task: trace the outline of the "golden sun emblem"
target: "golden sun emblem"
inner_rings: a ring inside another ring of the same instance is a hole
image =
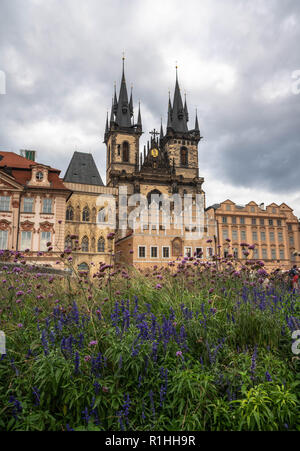
[[[151,153],[154,158],[157,158],[158,154],[159,154],[158,149],[152,149]]]

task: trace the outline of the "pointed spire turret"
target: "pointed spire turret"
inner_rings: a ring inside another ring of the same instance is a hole
[[[140,103],[139,101],[139,105],[138,118],[137,125],[139,130],[142,131],[142,123],[141,114]]]
[[[133,88],[131,85],[131,93],[129,105],[131,117],[133,117],[134,110],[133,107]]]
[[[172,128],[173,128],[175,132],[181,132],[183,133],[188,132],[186,113],[185,115],[185,109],[183,105],[178,79],[178,68],[176,65],[176,81],[174,97],[173,105],[172,124]],[[186,110],[187,112],[187,107]]]
[[[169,93],[169,97],[168,112],[168,117],[167,128],[172,128],[172,107],[170,95],[170,91]]]
[[[162,117],[161,120],[161,124],[160,135],[160,139],[163,139],[164,135],[163,126],[162,121]]]
[[[119,127],[124,128],[130,128],[131,126],[131,117],[130,106],[128,100],[128,95],[125,76],[125,70],[124,63],[125,59],[123,56],[123,67],[122,78],[119,97],[116,118],[116,122]]]
[[[189,122],[189,115],[187,106],[186,97],[186,92],[185,95],[185,99],[184,110],[186,121]]]
[[[112,99],[111,115],[110,118],[110,124],[111,126],[114,122],[114,99]]]
[[[196,108],[196,112],[195,127],[195,131],[199,133],[200,134],[199,124],[198,119],[197,110]]]
[[[118,104],[116,90],[116,83],[114,83],[114,93],[113,108],[114,115],[118,114],[117,113],[118,108]]]

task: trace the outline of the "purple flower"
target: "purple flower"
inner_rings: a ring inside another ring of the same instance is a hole
[[[176,354],[177,357],[182,357],[183,355],[182,351],[177,351]]]
[[[22,328],[24,327],[22,323],[20,323],[16,326],[21,329]]]
[[[157,284],[156,287],[157,291],[158,290],[162,289],[162,285],[161,284]]]
[[[89,344],[90,347],[95,346],[97,346],[98,342],[99,341],[94,340],[96,341],[91,341]]]

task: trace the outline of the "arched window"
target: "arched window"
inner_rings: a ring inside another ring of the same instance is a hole
[[[74,219],[74,210],[72,206],[68,206],[66,212],[66,220],[69,221],[73,221]]]
[[[100,239],[99,237],[98,244],[98,252],[101,253],[105,252],[105,241],[103,237],[101,237]]]
[[[72,249],[72,240],[70,236],[68,235],[65,240],[65,249]]]
[[[89,271],[89,267],[87,263],[84,262],[78,265],[78,270],[81,271]]]
[[[182,240],[179,238],[175,238],[172,243],[172,253],[173,257],[177,257],[181,255],[182,255]]]
[[[161,201],[157,199],[156,200],[156,196],[161,196],[162,194],[159,190],[155,189],[148,193],[147,197],[148,205],[151,205],[152,201],[153,202],[159,203],[159,208],[163,207],[162,206],[162,201]]]
[[[186,147],[182,147],[180,151],[180,155],[181,165],[184,166],[188,166],[188,149]]]
[[[82,252],[89,252],[89,241],[88,237],[85,236],[82,240],[81,248]]]
[[[103,208],[99,211],[98,216],[98,221],[99,223],[103,223],[107,222],[106,214],[106,210],[107,209]]]
[[[89,222],[90,220],[90,212],[88,207],[85,207],[83,211],[82,217],[82,221],[85,222]]]
[[[128,164],[129,160],[129,143],[126,141],[124,141],[123,144],[122,154],[123,158],[123,162],[127,162]]]

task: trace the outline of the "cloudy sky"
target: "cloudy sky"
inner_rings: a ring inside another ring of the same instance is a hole
[[[0,95],[0,149],[17,152],[24,148],[38,150],[38,161],[61,169],[63,176],[74,150],[92,153],[105,181],[105,149],[103,135],[107,110],[110,108],[114,82],[120,85],[122,51],[126,52],[126,77],[129,89],[132,82],[135,105],[141,100],[145,142],[149,131],[160,126],[161,116],[165,127],[167,118],[168,91],[174,92],[176,60],[179,66],[179,79],[182,92],[186,91],[190,117],[190,128],[194,128],[194,115],[197,107],[201,132],[204,138],[199,147],[200,175],[206,178],[207,205],[230,199],[241,204],[254,200],[258,203],[287,202],[300,217],[300,71],[300,19],[300,2],[295,0],[189,0],[79,0],[0,0],[0,70],[6,74],[6,95]]]

